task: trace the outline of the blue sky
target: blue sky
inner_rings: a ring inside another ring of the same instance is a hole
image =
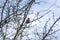
[[[51,26],[53,23],[54,22],[52,18],[53,14],[54,11],[54,15],[55,21],[59,16],[60,18],[60,0],[37,0],[37,2],[41,2],[39,6],[39,4],[34,4],[32,8],[30,9],[35,11],[34,12],[34,13],[39,12],[40,12],[40,16],[45,14],[45,13],[47,10],[46,9],[51,10],[51,11],[48,15],[41,19],[39,20],[42,21],[40,25],[39,23],[39,26],[42,26],[38,28],[41,28],[40,31],[42,31],[43,24],[44,26],[45,22],[43,22],[49,19],[47,18],[51,18],[51,20],[48,24],[48,28],[47,26],[48,29],[50,25]],[[58,23],[57,21],[58,26],[54,25],[57,27],[53,28],[55,30],[60,29],[59,21]],[[59,38],[60,38],[60,31],[56,33],[55,36],[58,36],[58,39],[60,40]],[[39,22],[34,23],[38,25],[38,23]],[[46,11],[44,11],[45,9]],[[57,40],[56,38],[55,40]],[[50,8],[51,9],[49,9],[49,8]],[[32,19],[33,19],[33,18],[32,17]],[[36,28],[37,28],[37,27],[36,26]],[[59,34],[59,35],[58,35],[58,34]]]
[[[42,26],[41,28],[43,28],[44,23],[45,24],[45,22],[43,22],[43,21],[47,20],[48,18],[52,18],[52,13],[54,12],[55,14],[54,15],[55,17],[54,17],[56,21],[56,18],[58,18],[60,16],[60,0],[58,0],[56,1],[56,0],[36,0],[36,2],[40,2],[40,4],[35,4],[35,2],[31,8],[31,10],[33,10],[33,13],[40,12],[40,16],[44,15],[45,14],[45,12],[47,12],[47,9],[51,10],[51,12],[48,15],[41,19],[40,21],[42,21],[42,23],[41,24],[37,24],[37,23],[39,23],[38,21],[36,23],[37,26],[41,25]],[[0,6],[2,6],[3,3],[3,0],[0,0]],[[15,5],[15,4],[13,4],[14,2],[13,1],[10,3],[11,5]],[[33,14],[31,16],[29,15],[29,17],[32,17],[33,20],[33,17],[32,16],[34,16],[34,14]],[[52,23],[53,20],[51,20],[51,22],[49,23],[50,26]],[[60,35],[58,35],[60,32],[57,33],[56,35],[60,37]],[[56,29],[60,28],[59,26],[55,28]],[[43,10],[46,10],[46,11]],[[7,5],[7,6],[9,6]],[[41,29],[40,29],[42,31]],[[23,3],[23,2],[22,2]],[[22,5],[22,4],[21,4]],[[54,4],[54,5],[53,4]],[[53,6],[52,5],[53,5]],[[51,6],[52,6],[52,7]],[[50,8],[50,9],[49,8]],[[0,9],[1,10],[1,9]],[[34,22],[35,23],[35,22]],[[51,23],[51,24],[50,23]],[[34,25],[34,24],[33,24]],[[36,28],[36,27],[35,27]],[[40,28],[40,27],[39,27]],[[11,29],[10,29],[11,30]]]

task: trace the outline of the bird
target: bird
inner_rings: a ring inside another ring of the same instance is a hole
[[[30,18],[27,18],[26,22],[27,24],[30,23]]]
[[[7,21],[7,20],[5,20],[4,22],[6,25]]]

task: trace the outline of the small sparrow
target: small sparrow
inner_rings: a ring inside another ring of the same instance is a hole
[[[26,22],[27,24],[30,23],[30,18],[27,18]]]

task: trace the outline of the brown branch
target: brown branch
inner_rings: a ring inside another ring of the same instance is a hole
[[[42,18],[50,12],[52,11],[50,10],[47,12],[42,16],[31,21],[30,23],[32,23],[32,22]]]
[[[19,30],[21,29],[26,18],[31,6],[32,5],[34,1],[32,0],[31,0],[27,7],[25,8],[25,12],[23,20],[18,30],[17,30],[16,34],[13,39],[14,40],[15,40],[17,35],[18,35]]]
[[[50,35],[51,35],[59,31],[60,31],[60,29],[57,30],[49,34]]]
[[[7,2],[5,2],[3,7],[2,8],[1,17],[0,28],[3,27],[1,25],[3,17],[3,12],[5,7],[8,0],[5,1]]]
[[[57,21],[59,21],[60,17],[53,23],[53,24],[48,31],[48,34],[47,32],[45,36],[44,36],[42,40],[43,40],[47,37],[51,30],[53,28]]]

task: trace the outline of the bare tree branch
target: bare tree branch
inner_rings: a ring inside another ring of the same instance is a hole
[[[53,28],[57,21],[59,21],[60,17],[53,23],[53,24],[48,31],[48,33],[46,33],[46,35],[41,39],[43,40],[48,36],[52,28]]]

